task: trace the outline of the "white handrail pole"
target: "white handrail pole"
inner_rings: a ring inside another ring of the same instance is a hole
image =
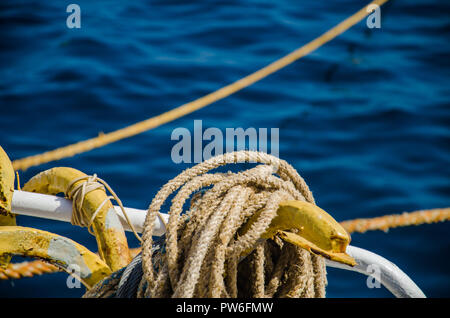
[[[71,222],[72,208],[72,201],[64,198],[55,196],[22,191],[15,190],[13,195],[12,202],[12,212],[17,214],[49,219],[67,222]],[[133,208],[124,208],[132,224],[135,228],[137,232],[142,233],[145,219],[147,211]],[[126,231],[132,231],[126,220],[119,206],[114,206],[115,209],[123,226]],[[158,217],[155,222],[155,227],[154,236],[162,236],[166,230]],[[162,214],[162,215],[166,222],[168,219],[168,214]]]
[[[358,272],[376,279],[394,295],[399,298],[424,298],[426,297],[419,287],[399,268],[394,264],[381,256],[364,249],[353,246],[348,246],[346,250],[347,253],[356,260],[357,265],[353,267],[343,264],[335,262],[330,260],[326,260],[327,266]]]

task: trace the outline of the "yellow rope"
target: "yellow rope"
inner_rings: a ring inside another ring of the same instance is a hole
[[[25,262],[17,263],[10,263],[6,269],[0,268],[0,280],[19,279],[25,277],[32,277],[36,275],[41,275],[45,273],[52,273],[60,271],[57,267],[51,264],[45,262],[41,260],[36,260],[34,261]]]
[[[69,157],[136,135],[174,120],[207,106],[253,84],[258,81],[279,70],[308,54],[330,41],[356,24],[366,17],[371,12],[367,10],[368,6],[375,4],[380,6],[389,0],[375,0],[351,16],[317,38],[296,50],[261,69],[235,82],[207,95],[166,112],[159,115],[126,127],[106,134],[101,134],[96,137],[40,154],[13,161],[13,166],[15,170],[25,170],[30,167]]]
[[[372,230],[382,230],[386,231],[387,229],[402,226],[419,225],[446,221],[450,220],[450,208],[444,208],[442,209],[438,209],[424,210],[401,214],[387,215],[379,217],[364,219],[358,219],[346,221],[340,223],[349,233],[356,232],[364,233],[364,232]],[[57,267],[39,260],[34,261],[19,263],[10,263],[6,269],[0,268],[0,280],[15,279],[23,277],[31,277],[35,275],[40,275],[44,273],[50,273],[60,271]],[[141,249],[139,248],[135,248],[130,250],[133,257],[139,253]]]
[[[445,208],[441,209],[424,210],[399,214],[387,215],[379,217],[363,219],[358,219],[341,222],[341,224],[349,233],[356,232],[363,233],[370,230],[381,230],[386,231],[390,228],[405,226],[417,225],[441,222],[450,220],[450,208]]]

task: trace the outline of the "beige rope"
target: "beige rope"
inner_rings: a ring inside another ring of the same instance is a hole
[[[380,6],[389,0],[374,0],[357,12],[323,34],[315,39],[285,56],[249,75],[233,83],[219,89],[207,95],[168,111],[159,115],[123,128],[106,134],[101,133],[96,137],[82,141],[50,151],[40,154],[16,160],[12,162],[14,169],[26,170],[30,167],[73,156],[141,133],[157,127],[191,113],[205,107],[257,82],[305,56],[330,41],[356,24],[366,17],[371,11],[366,9],[370,6],[375,4]]]
[[[249,151],[240,151],[215,157],[186,170],[162,187],[153,200],[149,208],[144,226],[142,255],[144,274],[144,279],[148,285],[146,292],[139,295],[149,297],[325,297],[326,272],[323,258],[312,255],[305,250],[278,240],[261,241],[260,237],[266,230],[275,216],[280,202],[284,200],[301,200],[314,203],[314,198],[302,177],[286,162],[268,154]],[[166,236],[166,254],[152,255],[152,238],[155,219],[166,199],[176,191],[170,208]],[[211,170],[227,164],[244,162],[263,163],[254,168],[237,173],[206,173]],[[246,233],[241,233],[240,229],[252,216],[256,218]],[[188,211],[183,210],[185,203],[191,197],[191,205]]]
[[[115,200],[118,204],[126,220],[137,239],[142,243],[142,240],[135,229],[129,218],[121,201],[117,195],[105,181],[95,174],[92,176],[85,176],[72,180],[68,187],[67,194],[68,199],[72,200],[73,204],[71,220],[71,223],[78,226],[87,227],[90,234],[94,235],[93,231],[91,227],[98,213],[109,200]],[[105,187],[112,195],[106,197],[104,201],[99,205],[91,217],[86,214],[82,208],[85,196],[90,192],[99,189],[101,189],[106,192]],[[84,182],[77,183],[82,180]]]

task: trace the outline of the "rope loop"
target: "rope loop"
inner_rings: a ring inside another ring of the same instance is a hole
[[[142,243],[142,239],[138,234],[130,220],[120,199],[107,182],[97,176],[97,173],[91,176],[89,175],[74,179],[70,182],[66,195],[68,199],[72,200],[73,204],[71,222],[71,224],[83,227],[87,227],[90,234],[94,235],[92,228],[93,223],[98,214],[106,203],[110,200],[115,200],[118,204],[127,222],[138,240]],[[111,195],[107,196],[97,208],[91,217],[89,217],[83,208],[84,199],[86,195],[95,190],[102,190],[106,193],[107,189]],[[84,182],[77,183],[81,181]]]

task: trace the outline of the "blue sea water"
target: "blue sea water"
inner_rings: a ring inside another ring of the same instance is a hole
[[[450,161],[449,2],[423,0],[405,1],[393,0],[381,8],[381,29],[369,29],[364,21],[306,57],[256,84],[204,109],[140,135],[74,157],[32,168],[20,174],[22,183],[40,171],[55,166],[71,166],[90,174],[97,173],[113,187],[126,206],[145,209],[161,186],[190,165],[173,163],[171,159],[171,133],[177,126],[193,130],[193,120],[202,119],[204,128],[279,128],[280,157],[292,164],[307,181],[319,205],[339,221],[409,211],[450,206]],[[109,132],[156,115],[206,94],[251,73],[313,39],[365,5],[368,1],[291,1],[285,0],[195,1],[75,1],[81,8],[81,29],[66,28],[68,1],[4,1],[0,1],[0,144],[14,160]],[[352,243],[382,255],[399,266],[431,297],[450,297],[450,223],[441,223],[351,235]],[[85,290],[66,288],[66,273],[0,282],[0,297],[80,297]],[[336,269],[328,269],[327,297],[392,297],[385,288],[368,289],[365,276]],[[65,223],[19,216],[18,223],[64,235],[96,251],[95,239],[85,230]],[[139,245],[133,236],[128,235],[130,246]]]

